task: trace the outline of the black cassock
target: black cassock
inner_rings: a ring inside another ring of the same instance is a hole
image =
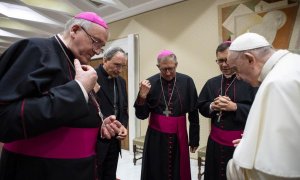
[[[143,106],[140,102],[142,100],[138,97],[135,103],[136,115],[139,119],[147,119],[150,114],[164,115],[163,113],[167,107],[164,98],[165,96],[169,111],[171,111],[170,116],[173,117],[185,116],[188,112],[188,119],[190,123],[189,132],[189,145],[196,148],[199,144],[199,117],[196,106],[197,96],[197,92],[193,80],[188,76],[180,73],[176,73],[176,82],[173,94],[169,104],[169,100],[171,96],[175,78],[171,81],[167,81],[162,78],[160,82],[160,74],[156,74],[148,79],[151,84],[151,89]],[[180,179],[180,165],[179,161],[180,157],[178,141],[177,135],[174,133],[163,133],[148,126],[145,141],[143,155],[141,180],[160,180],[171,179],[175,180]],[[163,87],[161,87],[161,81]],[[164,90],[164,96],[162,90]]]
[[[222,75],[220,75],[215,77],[208,80],[202,89],[199,96],[198,101],[199,112],[204,116],[211,119],[211,124],[212,130],[209,136],[207,144],[205,163],[205,171],[204,178],[207,179],[217,180],[218,179],[226,179],[226,167],[228,162],[232,157],[235,148],[233,147],[232,140],[225,139],[233,134],[237,135],[240,139],[240,135],[243,131],[247,118],[250,109],[256,93],[257,89],[252,87],[248,84],[243,81],[237,79],[235,74],[229,78],[224,77],[221,90]],[[224,111],[223,110],[220,117],[220,112],[214,111],[210,112],[210,105],[214,100],[217,97],[222,94],[224,97],[225,93],[225,90],[227,95],[233,102],[237,103],[237,110],[233,112]]]
[[[21,40],[10,47],[7,51],[3,53],[0,59],[0,141],[6,143],[2,152],[0,167],[0,180],[39,180],[43,179],[54,180],[94,180],[96,172],[95,169],[95,151],[96,139],[100,120],[97,116],[97,110],[92,102],[87,103],[83,93],[78,83],[74,79],[75,73],[72,62],[69,62],[62,50],[63,47],[70,60],[74,60],[73,54],[61,42],[62,46],[61,48],[56,37],[52,37],[48,39],[36,38]],[[71,143],[66,137],[70,138],[74,141],[74,137],[68,136],[69,131],[75,135],[77,134],[77,129],[80,132],[89,133],[93,131],[92,140],[83,142],[79,140]],[[76,152],[77,147],[79,149],[86,145],[85,143],[89,143],[89,152],[81,156],[82,151]],[[58,149],[58,152],[52,144],[64,147],[68,144],[69,149]],[[30,144],[29,146],[17,146],[19,142]],[[49,141],[40,142],[46,135]],[[60,131],[60,136],[56,137],[55,131]],[[48,147],[42,151],[36,149]],[[40,144],[32,143],[38,140]]]
[[[116,115],[117,120],[121,122],[123,126],[127,128],[128,120],[128,105],[126,87],[126,83],[124,79],[120,76],[114,78],[110,78],[106,71],[104,69],[102,64],[96,70],[98,77],[98,82],[101,87],[99,91],[97,92],[97,96],[101,102],[100,104],[103,115],[107,117],[111,115]],[[97,160],[99,176],[99,179],[105,180],[108,179],[116,179],[116,173],[118,161],[119,154],[121,151],[121,146],[120,141],[114,137],[111,139],[103,139],[100,137],[98,137],[97,144]]]

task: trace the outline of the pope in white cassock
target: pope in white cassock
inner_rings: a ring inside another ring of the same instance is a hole
[[[245,33],[235,39],[229,48],[229,51],[227,63],[236,70],[237,74],[240,78],[254,86],[260,86],[248,116],[247,122],[243,136],[234,153],[233,158],[228,164],[227,169],[227,179],[270,179],[274,180],[281,179],[300,179],[300,145],[299,141],[300,133],[300,55],[294,54],[286,50],[274,50],[264,37],[254,33]]]

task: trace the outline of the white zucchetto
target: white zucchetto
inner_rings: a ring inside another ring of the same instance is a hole
[[[229,50],[234,51],[241,51],[254,49],[269,46],[271,46],[269,42],[262,36],[258,34],[254,33],[245,33],[239,36],[235,39],[234,39],[229,48]]]

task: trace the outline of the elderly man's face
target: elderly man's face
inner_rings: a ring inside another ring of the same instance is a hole
[[[171,80],[176,76],[176,72],[177,64],[174,60],[169,60],[171,59],[163,61],[162,61],[157,65],[161,73],[160,73],[162,77],[166,80],[170,81]]]
[[[75,58],[79,59],[82,64],[88,64],[88,63],[93,56],[102,52],[102,47],[106,44],[108,37],[108,31],[104,28],[101,26],[94,24],[92,24],[89,28],[85,28],[77,25],[73,26],[71,34],[73,42],[71,49],[75,56]]]
[[[127,65],[127,59],[126,55],[121,52],[117,52],[110,60],[104,60],[103,64],[104,64],[106,72],[107,72],[109,76],[114,77],[115,77],[119,76],[122,72],[123,68]]]
[[[248,59],[244,53],[245,52],[240,52],[230,51],[229,49],[227,59],[227,64],[235,71],[238,78],[250,84],[251,86],[255,87],[259,86],[258,76],[259,76],[256,71],[255,61],[251,60]]]

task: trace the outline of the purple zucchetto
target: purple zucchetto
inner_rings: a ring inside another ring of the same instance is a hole
[[[106,22],[99,16],[96,13],[92,12],[83,12],[78,14],[74,17],[77,19],[83,19],[97,24],[105,28],[106,29],[108,29],[108,26]]]
[[[226,41],[224,41],[223,44],[231,44],[233,42],[228,40]]]
[[[168,50],[163,50],[158,54],[157,59],[160,59],[170,55],[173,54],[175,55],[172,51]]]

